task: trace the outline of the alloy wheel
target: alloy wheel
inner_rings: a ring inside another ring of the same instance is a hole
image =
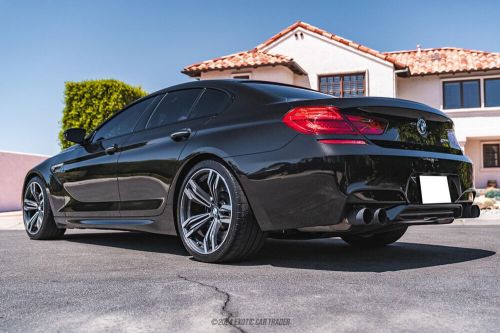
[[[208,168],[204,168],[195,172],[185,184],[182,192],[180,204],[180,219],[181,233],[187,245],[195,252],[206,255],[214,252],[219,249],[227,237],[231,225],[233,209],[231,195],[226,181],[222,175],[213,169]]]
[[[44,216],[45,212],[45,203],[43,191],[40,185],[36,182],[31,182],[26,189],[24,194],[23,207],[23,216],[25,227],[28,233],[34,235],[40,230]]]

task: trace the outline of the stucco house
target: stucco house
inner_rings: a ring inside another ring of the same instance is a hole
[[[235,78],[274,81],[307,87],[337,96],[381,96],[402,98],[422,102],[441,110],[453,118],[458,139],[466,154],[473,160],[475,167],[475,187],[484,188],[489,179],[500,182],[500,53],[480,51],[451,47],[388,52],[377,51],[303,22],[299,21],[281,31],[253,49],[205,61],[185,67],[182,73],[197,79],[220,79]]]

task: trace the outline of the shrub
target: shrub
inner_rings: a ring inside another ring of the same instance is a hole
[[[490,199],[496,198],[500,199],[500,190],[490,190],[486,192],[485,197],[488,198],[492,198]]]
[[[65,103],[59,136],[60,144],[63,149],[73,145],[64,139],[63,132],[67,129],[76,127],[84,129],[89,133],[105,120],[128,104],[141,97],[147,94],[141,87],[134,87],[120,81],[111,79],[104,80],[93,80],[78,82],[65,82]]]
[[[489,198],[485,199],[482,205],[483,206],[482,209],[493,208],[495,204],[495,200],[491,199],[487,199]]]

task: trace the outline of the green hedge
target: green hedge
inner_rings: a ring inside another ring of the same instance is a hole
[[[66,129],[73,128],[83,128],[89,133],[105,120],[128,104],[141,97],[147,94],[141,87],[134,87],[120,81],[111,79],[105,80],[93,80],[78,82],[65,82],[65,103],[59,136],[60,144],[63,149],[73,145],[64,139],[63,134]]]

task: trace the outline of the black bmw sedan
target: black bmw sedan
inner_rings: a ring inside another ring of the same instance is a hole
[[[267,237],[340,237],[353,246],[383,246],[397,241],[411,225],[451,223],[455,218],[479,217],[479,209],[473,202],[475,194],[471,161],[464,155],[455,137],[452,121],[440,111],[419,103],[391,98],[337,98],[304,88],[261,81],[216,80],[185,83],[156,92],[127,106],[90,133],[77,128],[65,131],[65,138],[76,144],[35,167],[26,176],[23,194],[24,222],[28,236],[33,239],[61,238],[67,228],[97,228],[141,231],[164,234],[179,235],[187,251],[199,261],[216,262],[241,260],[257,252]]]

